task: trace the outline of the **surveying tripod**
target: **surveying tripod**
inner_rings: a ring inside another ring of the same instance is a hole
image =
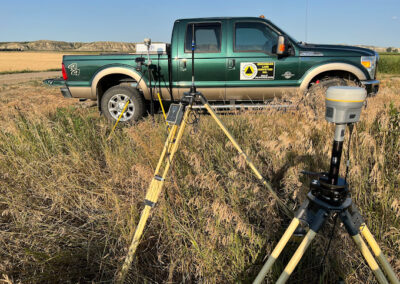
[[[247,164],[255,174],[257,178],[269,191],[276,200],[287,216],[293,216],[286,206],[277,195],[268,182],[261,174],[250,159],[244,152],[235,139],[218,117],[204,96],[192,87],[190,92],[185,93],[179,104],[171,104],[167,118],[168,125],[170,126],[170,131],[154,173],[154,176],[151,182],[145,197],[144,207],[131,244],[128,251],[125,261],[117,277],[117,283],[123,283],[130,267],[136,250],[139,244],[142,234],[151,211],[155,207],[169,171],[170,166],[177,151],[190,115],[194,102],[199,100],[232,143],[240,155],[243,156]]]
[[[146,194],[144,203],[145,207],[143,210],[132,241],[123,265],[116,278],[116,283],[124,283],[126,277],[133,260],[133,257],[139,244],[145,226],[150,214],[151,209],[155,207],[162,189],[174,157],[178,149],[180,143],[191,112],[193,104],[198,100],[203,105],[214,120],[233,144],[236,149],[244,158],[246,162],[258,179],[269,191],[276,200],[287,216],[294,216],[273,190],[271,185],[267,181],[261,174],[250,159],[244,152],[237,142],[213,110],[207,100],[202,93],[196,91],[195,82],[194,64],[195,40],[195,24],[191,24],[192,40],[192,84],[189,92],[185,93],[179,104],[171,104],[166,121],[170,128],[169,134],[163,149],[158,163],[155,170],[153,178]]]
[[[350,191],[346,180],[339,177],[339,170],[345,132],[346,124],[336,124],[330,167],[329,173],[306,173],[318,177],[310,182],[310,191],[307,195],[307,199],[299,208],[289,226],[274,249],[256,278],[252,284],[257,284],[262,283],[265,277],[297,228],[301,221],[305,222],[308,226],[309,230],[291,259],[280,276],[276,283],[285,283],[292,273],[314,238],[330,215],[337,214],[349,234],[353,239],[379,283],[389,283],[360,234],[365,238],[391,283],[400,284],[400,283],[390,265],[353,202],[350,196]],[[351,123],[349,127],[354,127]],[[340,101],[337,99],[332,101]]]

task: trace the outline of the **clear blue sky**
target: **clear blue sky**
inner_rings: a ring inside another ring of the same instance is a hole
[[[90,42],[95,41],[115,41],[136,42],[141,41],[146,37],[151,37],[153,41],[162,41],[169,42],[174,19],[188,17],[235,16],[258,16],[263,14],[299,41],[304,41],[306,34],[306,5],[308,1],[308,17],[307,41],[315,43],[330,43],[363,44],[382,46],[393,46],[400,47],[400,0],[276,0],[245,0],[202,0],[198,1],[166,0],[143,0],[139,1],[115,0],[70,0],[56,1],[44,0],[40,1],[28,0],[0,0],[0,41],[31,41],[41,39]]]

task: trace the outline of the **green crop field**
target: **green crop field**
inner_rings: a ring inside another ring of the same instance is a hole
[[[383,53],[381,54],[380,55],[380,60],[378,66],[378,72],[382,73],[391,74],[400,74],[400,53]]]
[[[154,122],[149,117],[131,127],[119,128],[110,142],[106,139],[112,127],[98,114],[97,108],[82,108],[72,100],[62,99],[57,88],[44,87],[38,80],[26,84],[10,83],[0,85],[0,280],[6,283],[111,283],[115,273],[121,266],[143,207],[144,196],[168,132],[160,115]],[[198,125],[189,125],[159,202],[153,212],[134,260],[127,283],[251,283],[290,221],[264,187],[260,184],[224,135],[208,115],[202,115]],[[322,95],[315,99],[296,95],[287,99],[298,105],[298,109],[291,111],[263,111],[221,116],[223,121],[274,188],[282,200],[293,210],[297,209],[308,191],[308,179],[301,174],[302,170],[327,171],[333,136],[333,125],[325,121]],[[370,98],[360,123],[356,125],[352,142],[349,180],[354,200],[399,277],[400,274],[400,80],[387,76],[383,78],[379,96]],[[310,248],[290,279],[292,283],[336,283],[340,276],[348,283],[375,283],[375,278],[343,228],[338,229],[322,269],[321,264],[332,224],[330,220]],[[268,284],[276,279],[299,243],[297,239],[292,239],[268,277]]]

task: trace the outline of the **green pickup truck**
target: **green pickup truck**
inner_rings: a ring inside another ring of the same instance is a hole
[[[63,78],[44,80],[48,85],[59,86],[64,97],[97,100],[99,111],[111,120],[117,120],[129,98],[130,102],[121,120],[126,122],[138,120],[145,114],[151,100],[156,101],[159,95],[164,102],[178,100],[191,87],[191,48],[193,23],[196,44],[195,55],[195,77],[197,89],[212,103],[225,104],[265,102],[286,93],[301,91],[305,93],[316,84],[330,85],[354,83],[365,86],[369,94],[376,94],[379,88],[379,82],[376,78],[376,72],[379,55],[372,50],[349,46],[313,44],[298,42],[264,17],[233,17],[231,18],[204,18],[180,19],[175,21],[172,33],[171,44],[164,44],[160,50],[150,47],[150,55],[143,53],[128,54],[76,55],[64,56],[62,66]]]

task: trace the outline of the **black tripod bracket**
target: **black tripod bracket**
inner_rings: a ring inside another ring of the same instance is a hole
[[[306,223],[314,232],[318,232],[330,215],[334,213],[338,214],[344,225],[351,236],[358,234],[361,226],[364,222],[362,217],[349,196],[349,191],[347,183],[343,179],[339,179],[341,185],[332,185],[326,182],[327,178],[323,175],[316,179],[312,180],[310,184],[310,191],[307,195],[307,199],[301,206],[296,213],[296,217]]]
[[[185,92],[179,103],[180,104],[171,104],[168,113],[166,120],[166,122],[170,125],[180,125],[182,121],[183,115],[185,111],[188,106],[192,106],[199,97],[201,101],[204,105],[207,101],[205,97],[204,97],[202,93],[194,91],[189,91],[191,92]]]

